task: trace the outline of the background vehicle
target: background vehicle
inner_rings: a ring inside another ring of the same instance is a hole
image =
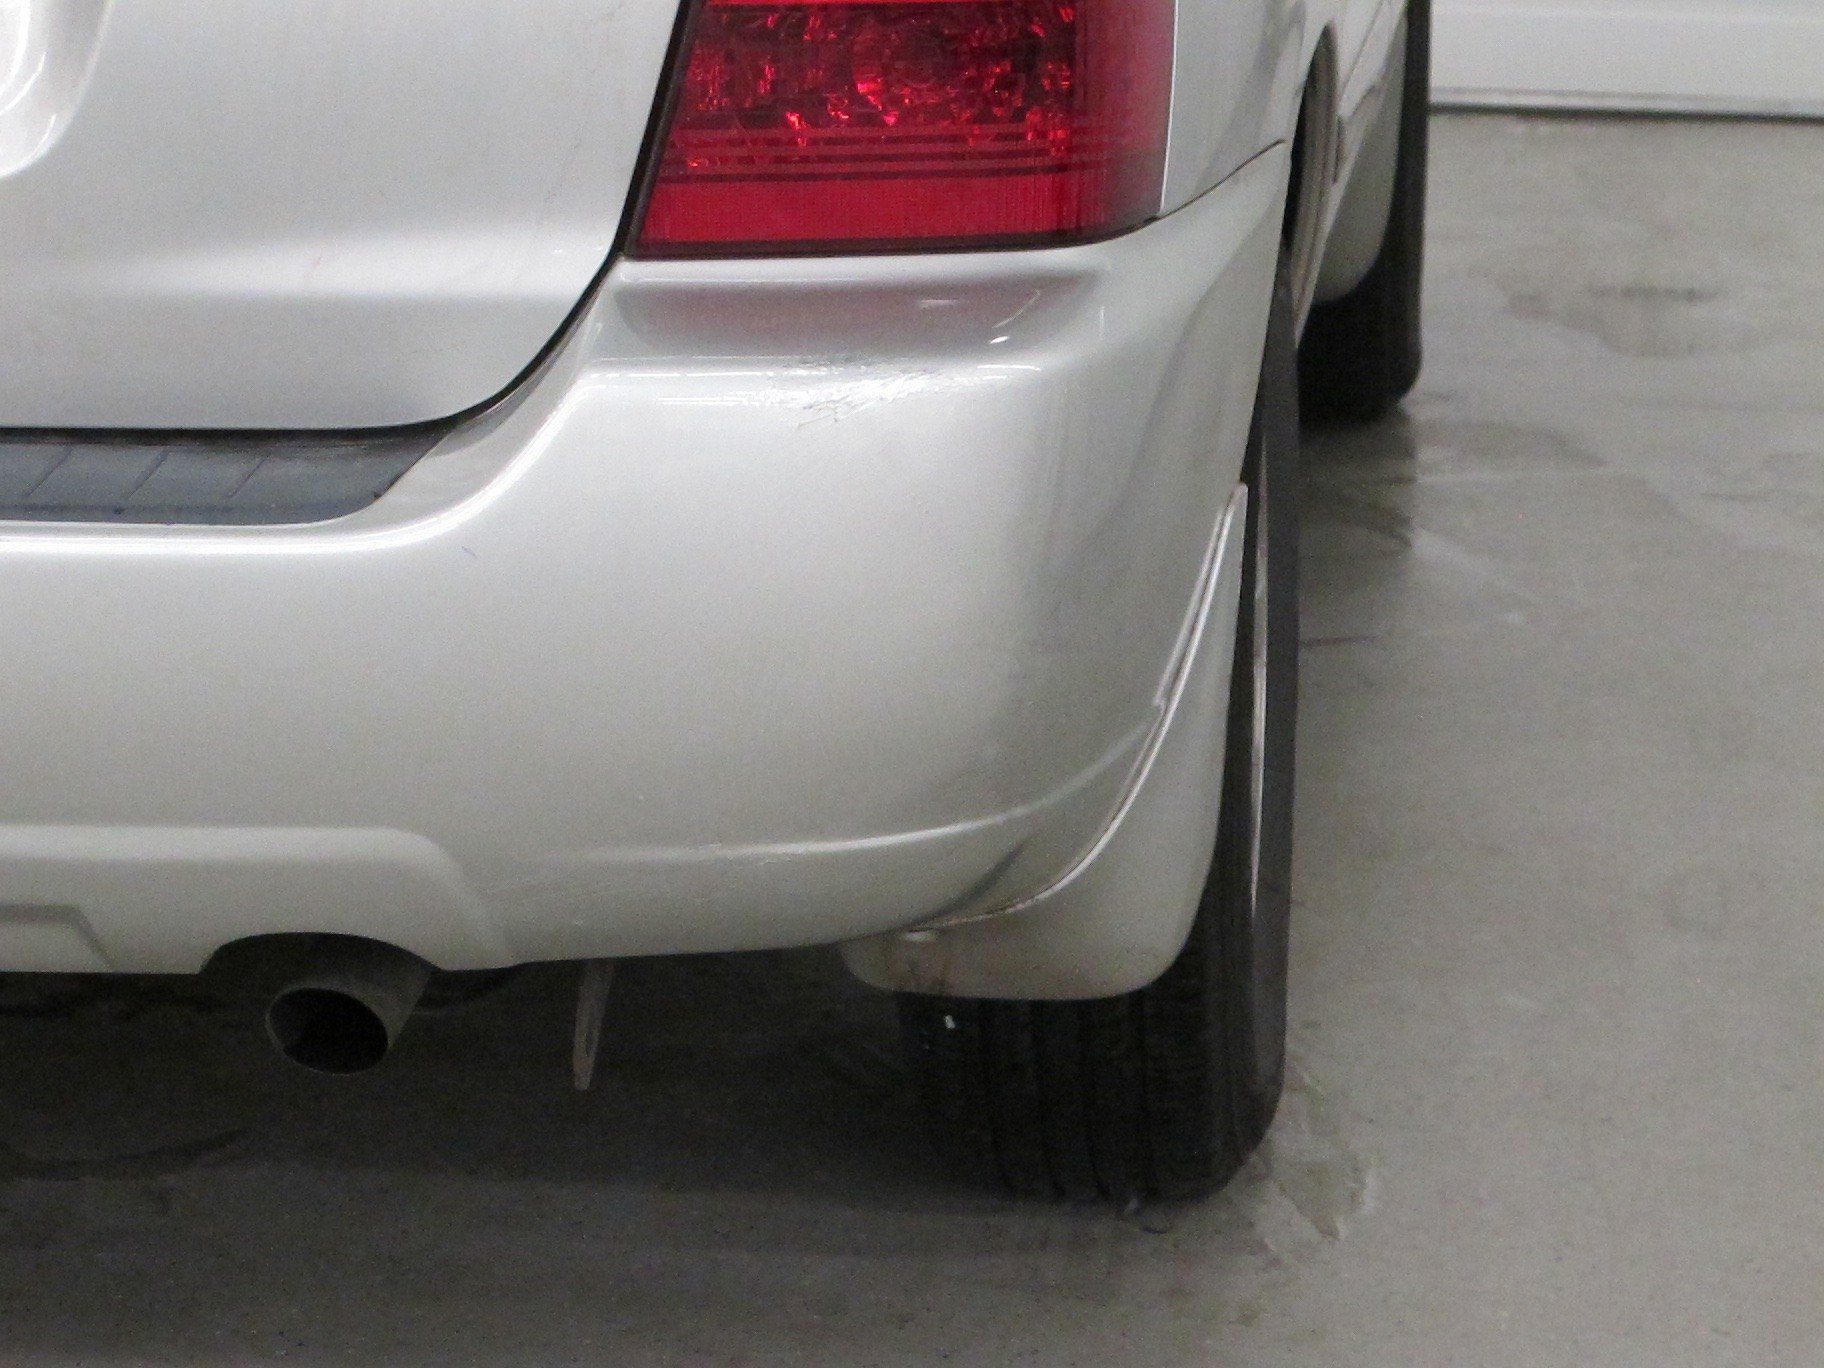
[[[1283,1050],[1296,658],[1296,399],[1360,415],[1395,402],[1417,375],[1427,13],[1370,0],[1002,0],[659,4],[490,0],[449,26],[422,0],[337,11],[214,0],[205,16],[70,1],[12,10],[19,61],[0,102],[0,321],[20,344],[0,376],[0,707],[0,970],[218,973],[259,988],[275,1040],[299,1062],[334,1072],[377,1062],[437,969],[835,942],[864,980],[904,994],[906,1030],[945,1129],[1023,1190],[1194,1193],[1232,1172],[1271,1118]]]

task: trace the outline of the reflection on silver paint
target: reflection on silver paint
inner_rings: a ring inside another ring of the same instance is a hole
[[[68,127],[87,82],[107,0],[0,0],[0,179],[17,174],[45,155]]]

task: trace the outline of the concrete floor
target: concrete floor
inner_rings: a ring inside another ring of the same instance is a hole
[[[1295,1364],[1818,1364],[1824,1351],[1824,378],[1824,127],[1453,118],[1438,123],[1429,371],[1406,416],[1369,431],[1314,434],[1309,444],[1308,603],[1292,1087],[1266,1152],[1226,1195],[1200,1208],[1126,1213],[1016,1205],[949,1182],[932,1166],[896,1064],[889,1014],[818,954],[650,964],[625,971],[612,1011],[611,1076],[595,1096],[565,1093],[565,1021],[544,977],[424,1024],[383,1076],[324,1091],[261,1068],[249,1043],[179,996],[128,992],[31,1014],[17,989],[0,999],[0,1362],[299,1362]]]

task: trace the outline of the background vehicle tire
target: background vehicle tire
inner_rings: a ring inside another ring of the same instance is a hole
[[[1251,493],[1218,838],[1190,942],[1160,981],[1125,997],[1087,1002],[1010,1002],[901,995],[902,1034],[940,1139],[978,1173],[1023,1194],[1077,1198],[1192,1197],[1227,1181],[1263,1138],[1278,1103],[1283,1077],[1297,670],[1297,505],[1298,424],[1294,303],[1283,268],[1275,296],[1244,477]]]
[[[1430,94],[1431,0],[1410,0],[1406,29],[1407,43],[1394,189],[1390,219],[1380,253],[1366,277],[1347,296],[1313,308],[1300,347],[1300,385],[1304,411],[1309,416],[1363,422],[1383,415],[1412,391],[1422,367],[1421,307],[1427,189]]]

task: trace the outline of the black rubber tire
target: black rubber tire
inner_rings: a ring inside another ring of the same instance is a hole
[[[1187,946],[1161,980],[1125,997],[1087,1002],[1013,1002],[901,995],[902,1034],[940,1140],[977,1175],[1023,1194],[1079,1199],[1188,1198],[1206,1193],[1232,1176],[1263,1138],[1279,1101],[1284,1069],[1298,643],[1297,528],[1298,413],[1294,307],[1283,269],[1273,305],[1244,477],[1251,494],[1219,832],[1199,911]],[[1266,538],[1264,783],[1258,824],[1253,799],[1257,553]],[[1252,875],[1256,825],[1260,833],[1260,878]]]
[[[1387,413],[1413,389],[1420,375],[1423,360],[1422,297],[1430,114],[1431,0],[1409,0],[1406,34],[1407,50],[1393,199],[1387,233],[1374,266],[1353,292],[1313,308],[1301,343],[1299,388],[1306,416],[1343,421],[1370,421]]]

